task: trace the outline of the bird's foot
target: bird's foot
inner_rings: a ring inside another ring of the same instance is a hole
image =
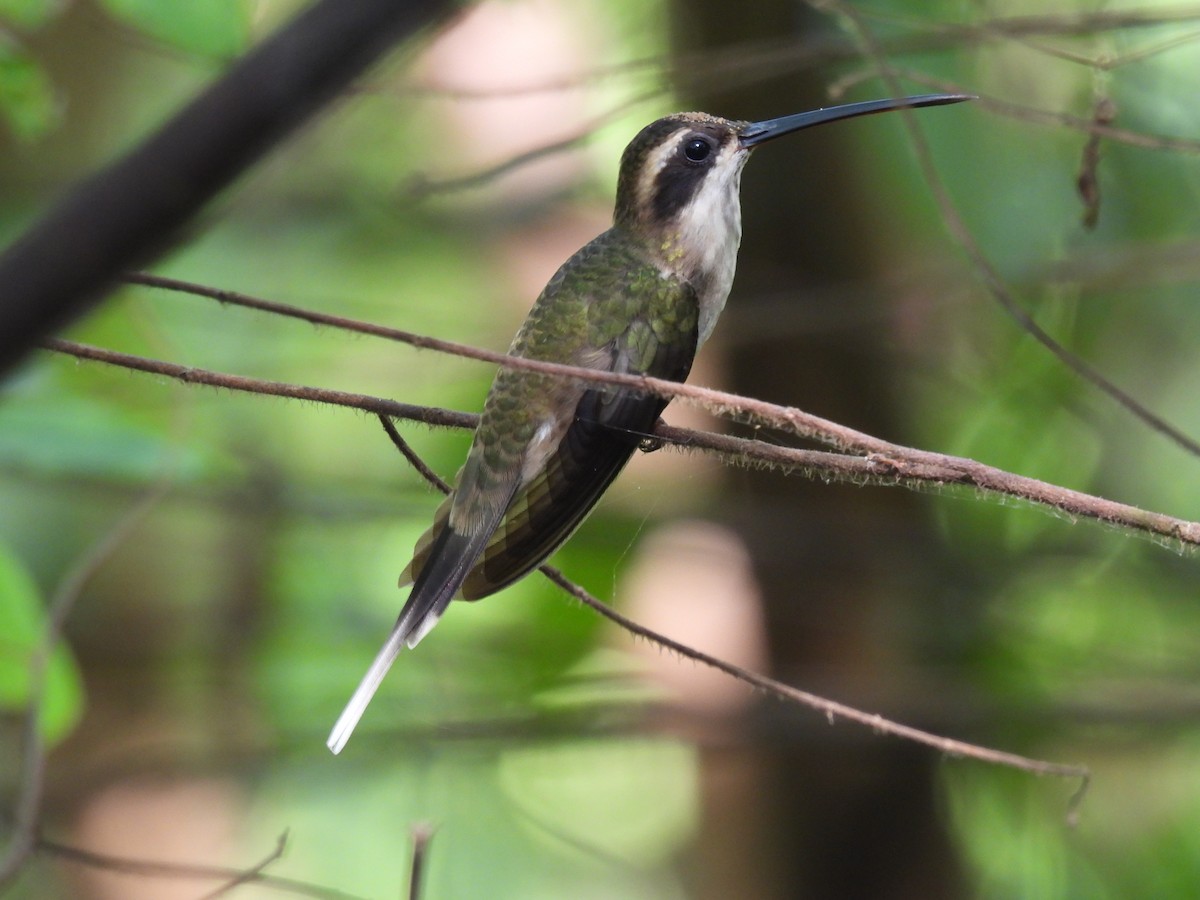
[[[638,444],[638,449],[644,453],[651,453],[661,449],[664,444],[662,439],[652,435],[647,435],[640,440]],[[660,417],[657,421],[656,428],[665,425],[664,420]]]

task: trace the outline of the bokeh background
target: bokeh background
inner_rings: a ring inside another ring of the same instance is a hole
[[[200,897],[222,881],[117,872],[116,859],[249,869],[288,839],[266,871],[318,896],[404,897],[413,827],[432,826],[426,898],[1186,897],[1200,884],[1200,621],[1195,558],[1176,547],[961,491],[911,492],[730,467],[711,456],[665,450],[634,462],[555,564],[643,624],[794,685],[950,736],[1090,768],[1095,777],[1074,829],[1065,822],[1075,784],[962,761],[788,706],[626,637],[536,575],[485,603],[454,606],[432,637],[398,663],[341,758],[323,740],[404,600],[394,581],[438,502],[369,415],[198,387],[40,353],[0,386],[0,832],[7,836],[20,779],[20,728],[46,603],[88,569],[46,680],[41,843],[8,892],[15,898]],[[500,350],[546,279],[573,250],[607,226],[619,151],[643,123],[685,107],[748,120],[892,93],[879,68],[892,65],[909,93],[960,88],[982,99],[916,115],[931,170],[1005,285],[1048,331],[1181,430],[1199,436],[1200,248],[1200,8],[1186,3],[857,3],[486,0],[408,44],[214,204],[154,272]],[[1200,462],[1073,376],[1004,312],[956,241],[904,124],[894,115],[809,131],[759,150],[744,173],[744,244],[731,303],[691,380],[798,407],[891,440],[959,455],[1184,518],[1200,518]],[[0,239],[7,243],[73,181],[136,142],[298,7],[279,0],[0,0]],[[162,291],[125,287],[68,332],[70,338],[191,366],[473,411],[480,407],[491,367]],[[446,477],[460,465],[468,437],[401,423],[402,434]],[[1097,109],[1118,129],[1097,144],[1099,205],[1088,207],[1077,184]],[[749,433],[676,403],[670,422]],[[246,885],[234,896],[276,896],[287,886]],[[95,866],[67,858],[63,846],[100,853]]]

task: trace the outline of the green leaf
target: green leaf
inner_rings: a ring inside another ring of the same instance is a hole
[[[56,104],[52,87],[39,65],[31,58],[0,40],[0,114],[8,123],[10,129],[20,140],[32,142],[46,134],[57,123],[59,110]]]
[[[10,23],[22,29],[32,29],[41,25],[63,9],[63,3],[59,0],[0,0],[0,20]]]
[[[246,47],[249,36],[249,19],[244,0],[189,0],[185,3],[165,3],[160,0],[102,0],[102,5],[115,17],[147,35],[192,53],[223,58],[234,57]]]
[[[46,612],[37,587],[30,575],[6,547],[0,544],[0,711],[25,712],[31,701],[33,661],[42,643],[46,627]],[[84,703],[82,681],[74,660],[66,646],[60,643],[52,653],[44,672],[41,723],[43,737],[51,745],[66,736],[79,720]]]

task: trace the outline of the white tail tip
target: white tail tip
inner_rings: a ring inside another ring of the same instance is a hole
[[[379,652],[345,708],[336,722],[327,740],[327,746],[334,755],[339,754],[348,741],[383,679],[403,646],[403,633],[397,627],[392,633]]]
[[[327,740],[327,746],[334,755],[339,754],[349,739],[386,674],[403,647],[413,648],[436,624],[449,598],[438,607],[425,612],[419,623],[413,624],[411,620],[416,614],[411,598],[400,618],[335,724]]]

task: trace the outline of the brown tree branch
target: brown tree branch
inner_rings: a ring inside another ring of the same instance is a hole
[[[784,701],[803,706],[825,715],[831,725],[838,716],[882,733],[932,748],[948,756],[971,759],[1031,773],[1079,780],[1080,784],[1068,802],[1067,821],[1075,825],[1080,806],[1090,783],[1090,774],[1087,766],[1053,763],[941,736],[801,690],[698,650],[642,625],[623,615],[569,579],[556,567],[543,563],[537,570],[565,592],[625,631],[677,655],[721,672],[741,682]],[[402,454],[410,460],[415,454],[385,416],[380,416],[381,423]],[[421,468],[430,484],[444,494],[450,493],[450,486],[421,462]]]
[[[384,413],[434,426],[465,428],[473,428],[478,418],[472,414],[420,406],[353,393],[263,380],[211,371],[113,351],[89,345],[58,339],[49,339],[43,342],[43,348],[78,358],[176,379],[184,383],[217,387],[241,392],[288,398],[332,405],[375,413]]]
[[[445,496],[451,492],[451,485],[439,475],[415,452],[404,438],[400,435],[391,418],[385,414],[379,414],[378,419],[393,444],[424,480]]]
[[[627,632],[685,658],[722,672],[737,680],[782,700],[803,706],[825,715],[831,726],[839,717],[864,726],[879,734],[888,735],[929,747],[949,757],[970,759],[1040,775],[1079,780],[1079,785],[1068,801],[1067,822],[1072,825],[1077,823],[1079,809],[1090,785],[1091,774],[1087,766],[1050,762],[938,735],[801,690],[705,653],[637,623],[615,610],[568,579],[557,568],[542,564],[538,570],[562,589]]]
[[[839,453],[807,451],[708,433],[668,429],[657,434],[681,446],[716,451],[735,461],[801,471],[808,475],[919,488],[961,485],[1038,504],[1072,517],[1085,517],[1187,545],[1200,546],[1200,524],[1140,509],[1001,470],[973,460],[898,445],[796,409],[699,386],[517,358],[487,350],[174,279],[141,273],[128,277],[134,283],[216,299],[221,302],[405,343],[417,347],[511,367],[625,387],[691,403],[720,416],[776,429],[833,446]],[[419,407],[406,407],[421,414],[405,414],[402,403],[385,410],[377,404],[391,402],[347,394],[359,401],[340,404],[434,424],[458,424],[431,420],[450,413]],[[177,367],[198,381],[217,374]],[[307,388],[303,399],[321,400],[322,389]],[[60,350],[66,342],[58,342],[48,347]],[[89,348],[89,352],[107,354],[112,352]],[[1000,289],[1009,296],[996,275]],[[100,360],[120,365],[115,359]]]
[[[896,482],[964,483],[1027,499],[1058,496],[1056,508],[1068,509],[1067,498],[1078,503],[1078,513],[1106,521],[1128,520],[1129,527],[1147,530],[1146,513],[984,466],[976,462],[898,447],[836,426],[836,435],[862,447],[881,448],[889,452],[859,457],[775,447],[756,441],[667,428],[657,437],[695,447],[708,446],[725,455],[762,464],[820,471],[823,476],[846,477],[850,472],[867,480],[890,480]],[[842,716],[879,732],[915,741],[943,752],[1037,773],[1080,778],[1082,787],[1072,800],[1069,815],[1072,819],[1089,778],[1086,768],[1040,761],[939,736],[784,685],[702,653],[634,623],[566,580],[557,570],[545,565],[541,570],[563,589],[633,633],[773,694],[833,716]],[[80,357],[173,377],[188,382],[347,406],[384,415],[398,415],[431,424],[472,424],[474,417],[357,395],[225,375],[56,340],[48,343],[49,348]],[[803,414],[757,401],[711,392],[719,397],[719,405],[740,413],[749,410],[771,421],[812,423]],[[1200,525],[1175,521],[1169,535],[1196,542]],[[611,376],[587,370],[546,366],[565,370],[566,376],[604,382]],[[634,388],[658,390],[652,379],[634,379]],[[528,365],[530,361],[501,356],[499,363]],[[664,383],[673,394],[689,386]],[[328,317],[308,314],[307,318],[329,324]],[[401,449],[410,460],[415,455],[401,440]],[[422,346],[441,343],[421,338]]]
[[[238,887],[255,881],[262,876],[268,866],[282,858],[286,850],[289,832],[285,830],[278,838],[275,848],[255,865],[228,879],[226,883],[201,897],[200,900],[213,900],[226,895]]]
[[[786,430],[841,440],[864,456],[790,448],[759,441],[706,432],[659,426],[654,435],[679,447],[712,451],[734,463],[765,466],[818,478],[926,489],[957,485],[1042,506],[1067,516],[1087,518],[1181,545],[1200,547],[1200,523],[1149,511],[1015,474],[973,460],[895,445],[796,410],[717,391],[648,378],[639,379],[497,355],[503,364],[552,372],[605,383],[614,378],[631,380],[635,388],[694,399],[713,398],[718,409],[747,413],[756,420],[794,426]],[[414,405],[370,396],[230,375],[122,353],[53,338],[43,344],[47,349],[80,358],[177,379],[184,382],[352,408],[438,426],[472,428],[478,420],[474,414]]]

